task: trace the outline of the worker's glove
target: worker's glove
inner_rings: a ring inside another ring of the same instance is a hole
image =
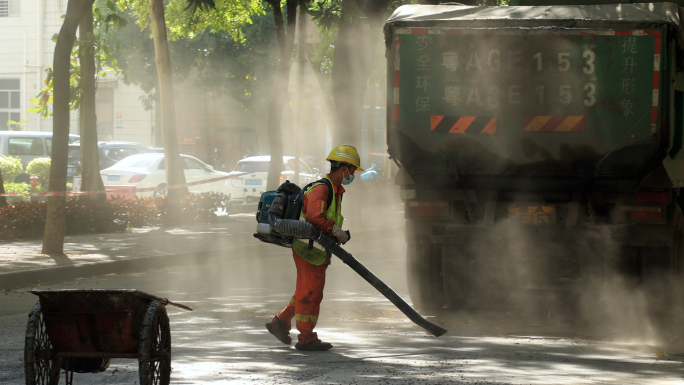
[[[344,244],[349,240],[350,236],[349,234],[336,225],[333,225],[331,233],[334,237],[336,237],[338,241],[340,244]]]

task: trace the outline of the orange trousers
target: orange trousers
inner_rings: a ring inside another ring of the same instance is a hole
[[[323,291],[325,283],[325,277],[328,261],[319,266],[313,265],[298,255],[293,251],[293,256],[297,271],[296,289],[294,295],[286,307],[276,315],[290,330],[292,317],[296,319],[296,326],[299,333],[298,340],[301,345],[305,345],[317,339],[317,334],[313,330],[317,322],[320,309],[320,304],[323,298]]]

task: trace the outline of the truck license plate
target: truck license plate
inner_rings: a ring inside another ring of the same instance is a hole
[[[521,224],[528,225],[538,225],[555,224],[557,220],[556,209],[556,205],[511,205],[508,210],[509,214],[517,217]]]
[[[253,186],[260,185],[258,186],[262,185],[262,180],[260,179],[246,179],[245,185],[251,185]]]

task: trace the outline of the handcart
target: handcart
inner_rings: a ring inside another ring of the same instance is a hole
[[[61,371],[65,371],[66,384],[73,384],[73,373],[98,373],[107,369],[112,358],[138,358],[140,385],[169,384],[171,367],[171,340],[169,320],[164,306],[169,305],[192,311],[189,307],[133,289],[101,290],[31,290],[40,299],[30,313],[25,337],[24,368],[27,385],[58,385]]]

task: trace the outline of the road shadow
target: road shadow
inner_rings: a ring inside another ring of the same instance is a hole
[[[60,253],[56,254],[47,254],[47,256],[54,260],[55,264],[58,266],[67,266],[74,265],[74,262],[70,259],[68,255],[64,253]]]

